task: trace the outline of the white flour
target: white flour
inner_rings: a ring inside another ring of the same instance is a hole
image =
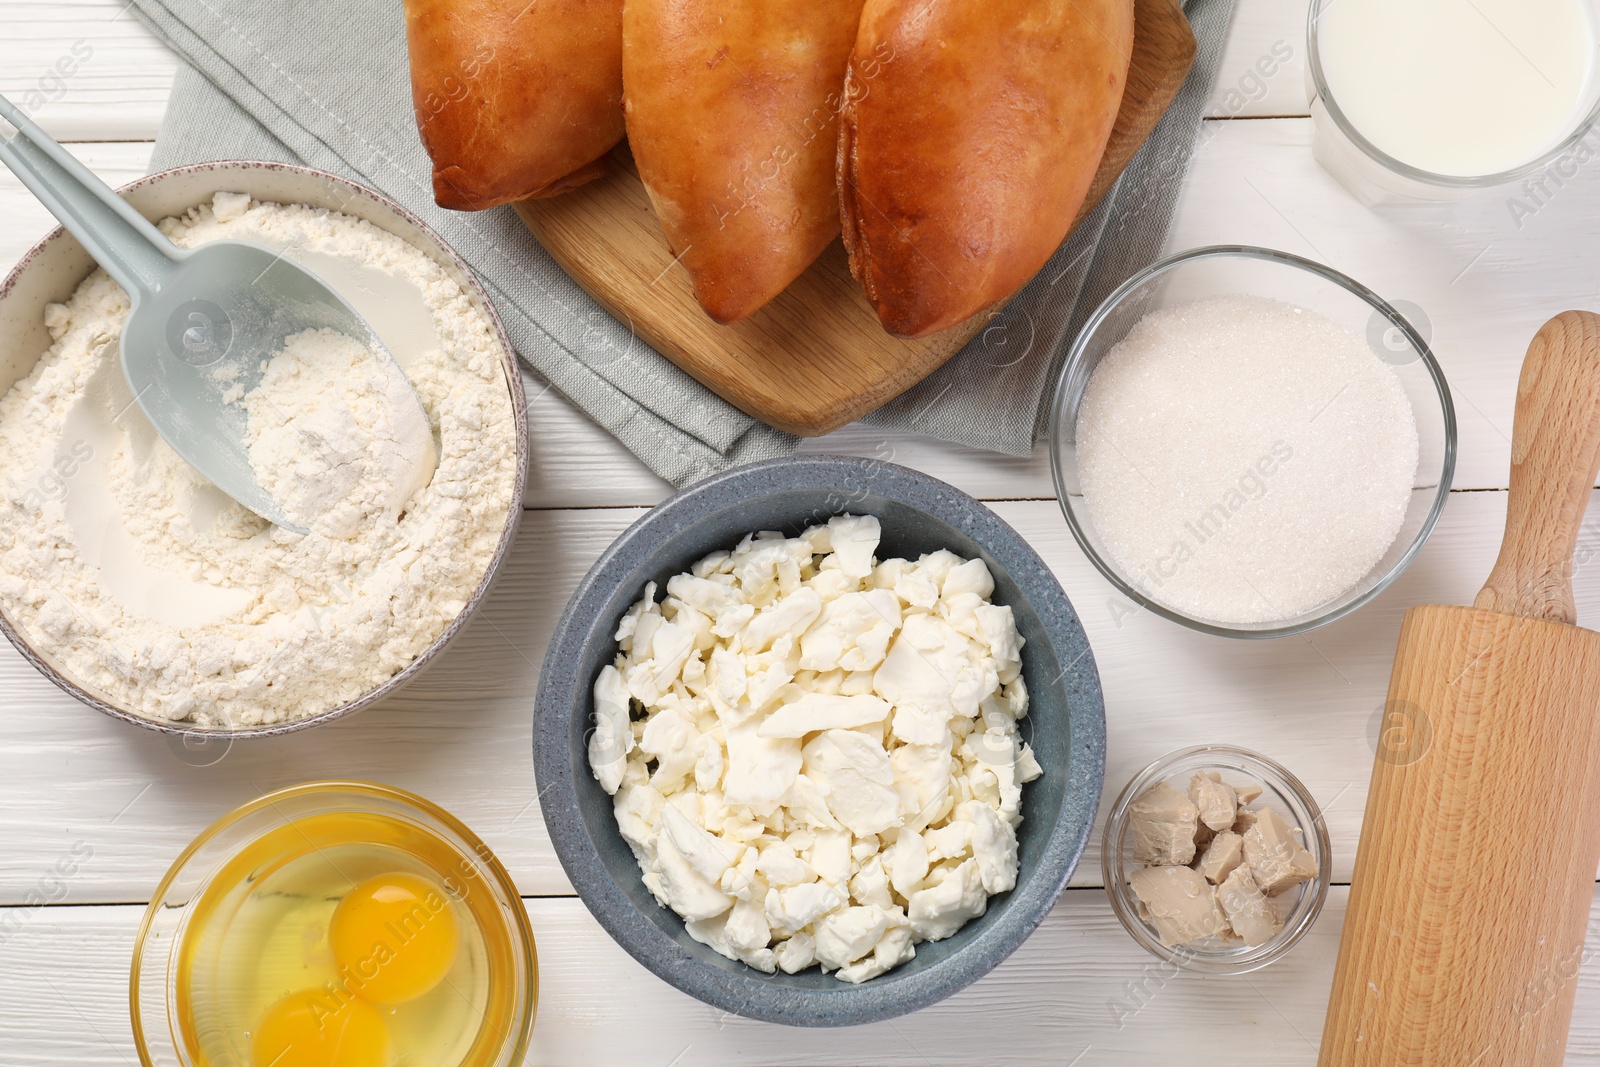
[[[432,432],[403,378],[388,374],[370,349],[347,335],[326,329],[305,331],[287,338],[284,349],[272,356],[259,384],[238,400],[246,411],[249,460],[260,484],[294,522],[342,537],[354,537],[361,527],[381,517],[395,521],[432,469],[422,461],[433,453]]]
[[[101,271],[45,316],[56,344],[0,402],[0,606],[32,645],[70,677],[105,699],[154,718],[246,726],[308,717],[352,700],[395,674],[429,646],[459,613],[491,562],[513,496],[515,416],[490,326],[457,284],[422,251],[358,219],[302,206],[252,203],[221,193],[214,203],[160,226],[180,246],[228,237],[286,249],[337,287],[375,326],[416,387],[438,440],[439,465],[431,482],[399,507],[377,506],[395,475],[383,449],[362,448],[351,429],[373,425],[357,362],[371,353],[340,335],[303,334],[292,339],[256,392],[242,398],[262,470],[273,470],[269,491],[315,521],[305,537],[270,526],[217,491],[161,442],[130,396],[117,362],[118,332],[129,308],[123,292]],[[318,434],[283,434],[289,424],[316,426]]]

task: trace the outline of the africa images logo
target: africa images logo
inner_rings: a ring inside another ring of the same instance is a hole
[[[1238,514],[1267,495],[1268,481],[1294,457],[1293,447],[1280,439],[1248,469],[1216,501],[1187,521],[1167,550],[1145,567],[1137,583],[1147,590],[1152,587],[1159,589],[1196,555],[1199,548],[1217,536]]]

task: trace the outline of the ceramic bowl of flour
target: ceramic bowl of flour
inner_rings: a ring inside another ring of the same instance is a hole
[[[368,319],[407,372],[428,411],[442,461],[433,481],[380,523],[370,506],[369,458],[346,432],[362,418],[361,379],[326,346],[302,345],[291,366],[271,356],[272,369],[327,382],[327,391],[301,385],[281,395],[307,408],[277,412],[306,450],[285,453],[308,492],[343,477],[322,527],[303,539],[231,506],[160,443],[129,396],[115,356],[122,296],[72,237],[58,228],[26,254],[0,287],[0,451],[7,478],[0,495],[0,630],[42,674],[80,701],[134,725],[189,736],[263,736],[303,729],[354,713],[403,687],[441,653],[480,605],[513,542],[529,455],[522,384],[513,349],[486,294],[465,264],[423,222],[386,197],[324,172],[276,163],[220,162],[182,167],[141,179],[119,190],[132,205],[183,244],[227,237],[267,245],[322,276]],[[226,310],[197,307],[178,331],[227,329]]]
[[[1303,258],[1263,248],[1218,245],[1179,253],[1137,274],[1106,299],[1076,338],[1058,383],[1051,423],[1051,450],[1058,500],[1072,532],[1090,560],[1134,605],[1207,634],[1265,639],[1301,633],[1352,613],[1385,589],[1420,552],[1448,498],[1455,462],[1456,426],[1449,388],[1428,344],[1426,321],[1415,307],[1396,307],[1350,277]]]

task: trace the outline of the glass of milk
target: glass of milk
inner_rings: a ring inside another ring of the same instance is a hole
[[[1316,159],[1359,198],[1369,203],[1408,199],[1451,200],[1484,189],[1519,183],[1552,164],[1563,181],[1600,156],[1600,133],[1589,134],[1600,113],[1600,25],[1595,0],[1312,0],[1308,28],[1309,76]]]

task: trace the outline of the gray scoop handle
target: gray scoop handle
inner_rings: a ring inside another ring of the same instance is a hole
[[[158,292],[184,253],[90,171],[41,130],[21,109],[0,95],[0,117],[19,132],[6,138],[0,130],[0,158],[122,288],[135,297]]]

